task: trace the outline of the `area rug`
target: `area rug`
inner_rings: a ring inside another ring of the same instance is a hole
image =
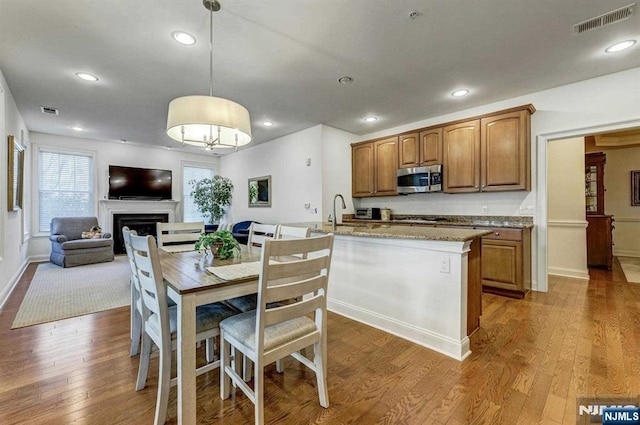
[[[130,266],[126,256],[116,257],[116,261],[68,268],[62,268],[51,263],[39,265],[13,322],[12,329],[74,317],[127,305],[130,303]]]
[[[625,276],[628,282],[635,283],[640,283],[640,258],[632,257],[617,257],[620,264],[623,270]]]

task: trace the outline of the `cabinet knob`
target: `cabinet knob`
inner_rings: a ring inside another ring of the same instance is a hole
[[[486,184],[483,184],[482,186],[483,188],[486,187]]]
[[[498,236],[501,234],[498,232],[494,232],[495,235]]]

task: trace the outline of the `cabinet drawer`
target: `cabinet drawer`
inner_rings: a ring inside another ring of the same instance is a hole
[[[483,236],[483,240],[487,239],[494,240],[523,241],[523,234],[522,230],[518,229],[492,228],[478,228],[484,230],[491,230],[492,232],[491,234]]]

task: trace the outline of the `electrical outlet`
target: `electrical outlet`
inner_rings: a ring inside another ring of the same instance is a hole
[[[487,215],[488,213],[488,206],[484,205],[482,207],[482,213],[483,215]]]
[[[311,206],[311,204],[309,203],[305,203],[304,205],[305,209],[309,209]]]
[[[450,258],[448,257],[443,257],[441,258],[440,259],[440,273],[449,274],[450,272]]]
[[[530,205],[524,205],[520,206],[520,214],[523,215],[532,215],[534,211],[534,207]]]

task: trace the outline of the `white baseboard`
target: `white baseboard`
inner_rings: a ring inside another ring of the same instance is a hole
[[[381,330],[443,354],[455,359],[461,361],[471,354],[469,338],[465,336],[462,341],[456,341],[450,338],[415,326],[344,302],[329,298],[328,301],[328,310],[354,320]]]
[[[8,285],[6,286],[0,294],[0,309],[2,308],[15,288],[15,287],[19,281],[27,267],[30,261],[25,260],[12,277],[9,281]]]
[[[43,254],[39,255],[31,256],[27,259],[29,263],[34,262],[46,262],[50,261],[50,255],[48,254]]]
[[[589,280],[589,275],[588,270],[584,270],[564,268],[554,267],[548,267],[548,274],[551,275],[581,279],[585,280]]]
[[[615,256],[634,257],[638,258],[639,256],[640,258],[640,251],[620,250],[615,250],[614,248],[613,255]]]

